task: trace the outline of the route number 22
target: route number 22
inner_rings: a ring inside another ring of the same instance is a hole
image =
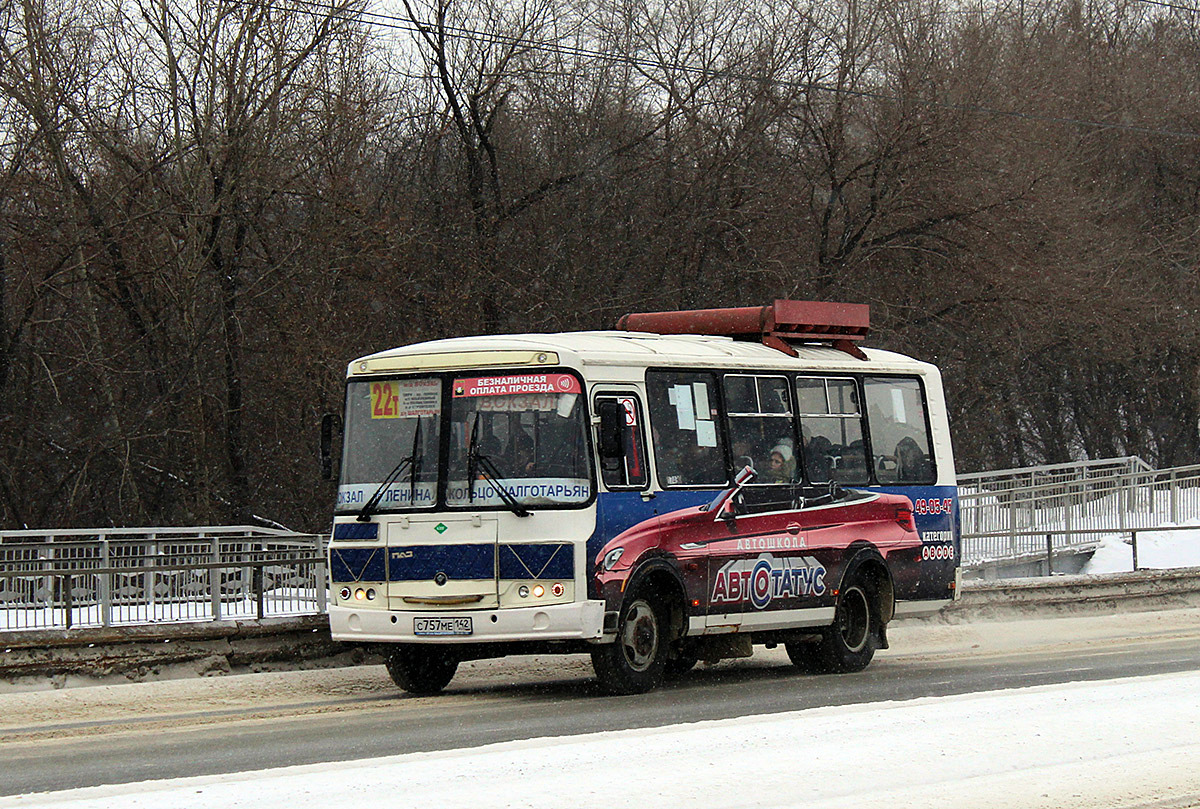
[[[372,419],[387,418],[399,418],[399,397],[398,386],[392,382],[376,382],[371,384],[371,415]]]

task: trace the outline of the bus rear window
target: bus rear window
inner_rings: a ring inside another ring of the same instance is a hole
[[[863,380],[868,420],[877,478],[880,483],[925,484],[934,482],[935,476],[932,460],[923,392],[919,380],[910,378],[868,377]]]

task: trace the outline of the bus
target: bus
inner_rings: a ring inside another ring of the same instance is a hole
[[[750,656],[754,645],[783,646],[793,665],[807,672],[860,671],[887,642],[887,626],[894,617],[934,613],[958,595],[960,544],[954,464],[940,373],[933,364],[860,345],[870,326],[866,305],[780,300],[766,306],[625,315],[613,331],[461,337],[409,345],[357,358],[348,365],[336,509],[328,553],[330,626],[334,640],[378,645],[394,683],[411,694],[436,694],[448,685],[462,661],[519,654],[588,653],[602,689],[619,695],[645,692],[703,662]],[[323,461],[332,477],[331,443],[326,429]]]

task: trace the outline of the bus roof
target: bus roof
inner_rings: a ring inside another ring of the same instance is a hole
[[[347,375],[401,372],[555,365],[585,368],[592,366],[752,368],[796,371],[804,369],[851,372],[876,371],[937,372],[933,365],[893,352],[864,347],[865,360],[857,359],[844,351],[822,345],[796,345],[796,358],[757,342],[743,341],[721,336],[689,335],[667,335],[622,331],[585,331],[541,334],[487,335],[436,340],[398,347],[361,357],[350,363]]]

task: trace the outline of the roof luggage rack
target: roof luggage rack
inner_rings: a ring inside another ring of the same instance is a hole
[[[727,336],[737,340],[760,342],[792,356],[797,356],[794,344],[825,344],[863,360],[867,357],[857,345],[869,333],[869,306],[862,304],[802,301],[780,299],[766,306],[626,314],[618,320],[616,329],[669,335],[680,334]]]

